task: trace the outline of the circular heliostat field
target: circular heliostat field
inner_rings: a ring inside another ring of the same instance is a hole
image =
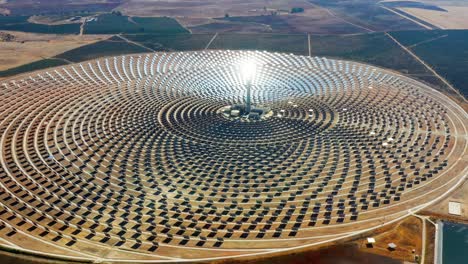
[[[3,81],[0,92],[0,163],[0,244],[39,254],[88,259],[176,261],[230,257],[268,253],[320,243],[356,234],[399,219],[441,197],[455,187],[466,174],[467,114],[447,97],[423,84],[393,72],[353,62],[262,52],[206,51],[199,52],[159,53],[107,58],[24,75]],[[252,104],[269,111],[262,119],[226,118],[220,110],[227,106],[245,104],[246,84],[240,70],[247,62],[256,64],[250,82]]]

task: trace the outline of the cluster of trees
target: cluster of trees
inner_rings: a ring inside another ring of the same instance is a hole
[[[120,12],[122,11],[117,11],[115,10],[110,13],[117,16],[121,16],[124,15]]]
[[[292,9],[291,7],[290,13],[300,13],[304,12],[304,8],[300,7],[293,7]],[[280,10],[276,11],[272,11],[269,13],[273,16],[277,15],[278,13],[278,11],[285,12],[289,12],[286,10]],[[229,18],[230,16],[230,14],[229,13],[225,13],[224,18]],[[268,10],[266,6],[263,7],[264,12],[267,12]]]
[[[300,7],[294,7],[291,9],[291,13],[300,13],[304,12],[304,8]]]

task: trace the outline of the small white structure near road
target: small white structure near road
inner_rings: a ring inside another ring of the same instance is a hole
[[[461,216],[461,204],[458,202],[449,202],[449,204],[448,208],[449,214]]]
[[[238,117],[240,115],[240,111],[238,110],[231,110],[231,116],[236,117]]]
[[[397,248],[397,245],[393,243],[389,243],[388,246],[389,249],[394,250]]]
[[[375,238],[371,237],[368,237],[367,239],[367,243],[370,244],[374,244],[376,242]]]

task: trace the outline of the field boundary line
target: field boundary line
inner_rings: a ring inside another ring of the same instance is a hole
[[[417,24],[418,25],[424,28],[429,30],[433,30],[433,28],[423,24],[415,20],[392,9],[384,6],[385,5],[379,4],[380,7],[399,16],[412,22]]]
[[[448,34],[444,34],[446,35],[443,35],[429,39],[422,41],[419,42],[409,46],[406,48],[410,48],[411,49],[422,44],[429,43],[437,40],[440,39],[447,37],[448,37]]]
[[[444,78],[439,74],[430,66],[423,60],[413,52],[401,43],[387,32],[385,32],[385,36],[386,35],[392,40],[405,51],[409,54],[424,66],[437,77],[445,84],[454,92],[459,96],[461,97],[463,102],[468,102],[466,98],[454,87]]]
[[[216,33],[215,34],[207,44],[205,48],[206,51],[212,43],[216,38],[218,36],[218,32]]]
[[[136,42],[130,40],[120,34],[116,34],[118,35],[114,35],[131,44],[132,44],[136,45],[152,52],[156,52],[156,51],[148,47]]]
[[[366,27],[359,25],[347,20],[342,17],[339,16],[334,13],[329,9],[324,7],[323,6],[311,3],[314,6],[323,10],[333,17],[344,22],[345,23],[349,24],[353,26],[364,30],[370,33],[375,32],[375,31]]]

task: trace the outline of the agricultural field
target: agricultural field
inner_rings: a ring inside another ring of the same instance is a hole
[[[0,8],[4,14],[13,15],[21,15],[28,16],[42,14],[40,15],[51,14],[75,14],[82,13],[105,12],[109,12],[121,4],[124,0],[48,0],[44,1],[30,0],[16,0],[14,1],[0,1]]]
[[[336,58],[363,62],[395,70],[405,74],[413,75],[423,75],[430,74],[422,65],[410,56],[383,33],[368,34],[341,36],[314,36],[311,41],[311,45],[312,55]]]
[[[382,1],[381,3],[388,7],[395,8],[415,8],[419,9],[430,10],[446,12],[447,10],[444,9],[438,6],[431,3],[432,2],[426,3],[425,3],[418,1],[408,1],[392,0]]]
[[[52,34],[108,34],[131,33],[147,33],[168,34],[189,33],[186,29],[179,24],[175,19],[164,17],[154,17],[150,18],[142,17],[132,17],[124,16],[118,13],[110,13],[87,17],[88,22],[85,23],[83,33],[80,28],[83,22],[72,23],[70,22],[66,23],[67,16],[41,16],[39,17],[35,16],[31,17],[27,16],[0,16],[0,30],[20,31],[25,32]],[[30,21],[42,21],[44,23],[35,23]],[[85,19],[81,17],[80,21]]]
[[[0,30],[4,30],[17,31],[38,33],[53,34],[80,34],[80,24],[76,23],[72,24],[68,24],[52,25],[32,23],[28,21],[29,16],[0,16]]]
[[[150,18],[142,17],[130,17],[112,13],[114,14],[103,14],[98,16],[92,21],[86,23],[84,30],[84,34],[108,34],[131,33],[150,33],[167,34],[188,33],[188,31],[184,28],[173,18],[161,17],[154,17]]]
[[[468,14],[468,1],[464,0],[427,0],[409,1],[387,0],[380,3],[383,5],[408,15],[424,21],[441,29],[468,29],[468,17],[465,15]]]
[[[270,26],[268,27],[274,32],[290,32],[291,30],[290,26],[288,24],[285,19],[278,15],[265,15],[261,16],[254,16],[236,17],[232,17],[224,18],[223,20],[231,22],[261,24]]]
[[[369,29],[369,31],[386,31],[409,30],[425,29],[422,26],[401,16],[381,7],[378,0],[338,0],[334,1],[324,0],[308,0],[312,3],[322,7],[339,17],[349,22],[363,27]]]
[[[158,51],[174,51],[195,50],[199,50],[204,49],[214,35],[215,34],[174,34],[170,35],[148,34],[137,34],[135,35],[123,35],[125,38],[143,45],[153,50]]]
[[[161,1],[156,5],[151,5],[151,0],[130,0],[115,9],[129,16],[167,16],[175,18],[186,28],[190,29],[192,33],[246,33],[250,32],[271,33],[289,33],[338,34],[349,34],[365,32],[367,30],[346,21],[323,8],[304,0],[283,1],[279,0],[256,0],[252,1],[242,0],[234,1],[226,0],[216,1],[212,0],[204,1],[185,1],[181,0],[167,1]],[[292,12],[293,8],[301,10],[301,12]]]
[[[445,1],[440,7],[432,2],[439,3],[438,0],[407,1],[351,0],[294,0],[290,1],[272,0],[237,1],[223,0],[192,1],[180,0],[163,1],[143,0],[93,0],[67,1],[55,0],[37,3],[31,0],[22,0],[0,4],[0,13],[7,14],[19,20],[19,22],[6,24],[0,21],[0,25],[9,30],[25,30],[29,32],[78,34],[80,23],[65,23],[66,25],[46,23],[31,23],[26,19],[32,15],[36,15],[46,22],[56,17],[64,16],[99,17],[85,24],[85,33],[94,34],[112,34],[125,33],[129,34],[146,33],[170,34],[191,32],[192,33],[278,33],[291,34],[300,33],[323,34],[355,34],[359,33],[404,30],[416,30],[438,28],[461,28],[468,27],[468,21],[464,15],[468,9],[468,3],[458,0]],[[114,14],[124,14],[119,16]]]
[[[145,52],[149,52],[149,50],[134,44],[126,42],[126,41],[118,37],[112,37],[112,38],[81,47],[55,56],[55,58],[67,60],[73,62],[79,62],[96,58],[101,57],[119,55]]]
[[[84,14],[82,15],[34,15],[29,17],[28,20],[29,22],[39,24],[53,25],[68,24],[75,24],[82,23],[92,14]]]
[[[200,24],[198,25],[194,25],[189,27],[190,31],[195,34],[200,34],[209,33],[213,34],[213,32],[224,33],[234,33],[232,32],[239,33],[270,33],[273,31],[270,25],[256,23],[238,22],[227,21],[227,20],[212,19],[207,23]],[[180,21],[182,19],[177,19]]]
[[[103,40],[109,38],[109,36],[97,35],[85,35],[81,36],[75,35],[49,34],[26,33],[22,32],[4,31],[0,31],[0,71],[2,71],[41,60],[45,58],[49,58],[67,51]]]
[[[268,32],[273,33],[287,33],[291,34],[298,33],[329,34],[353,34],[366,32],[363,29],[328,16],[321,14],[319,10],[316,15],[312,16],[293,15],[289,14],[285,15],[270,15],[254,16],[234,17],[230,17],[219,19],[218,20],[241,24],[249,24],[262,25],[268,28]]]
[[[460,90],[465,97],[468,96],[468,76],[467,72],[468,52],[468,30],[439,30],[429,33],[424,31],[402,32],[395,32],[391,33],[394,37],[403,43],[428,64],[436,71],[453,85]]]
[[[427,41],[433,40],[440,37],[447,35],[445,31],[443,30],[426,30],[424,31],[406,31],[392,32],[391,35],[397,38],[400,43],[407,47],[409,47],[423,43]]]
[[[201,0],[188,1],[184,0],[158,1],[156,5],[153,0],[128,0],[116,9],[127,15],[136,16],[161,16],[182,17],[205,18],[211,18],[224,17],[226,13],[232,16],[256,16],[270,14],[274,12],[281,14],[288,13],[294,7],[303,7],[306,14],[309,9],[315,8],[305,0],[288,0],[290,1],[279,0]]]

